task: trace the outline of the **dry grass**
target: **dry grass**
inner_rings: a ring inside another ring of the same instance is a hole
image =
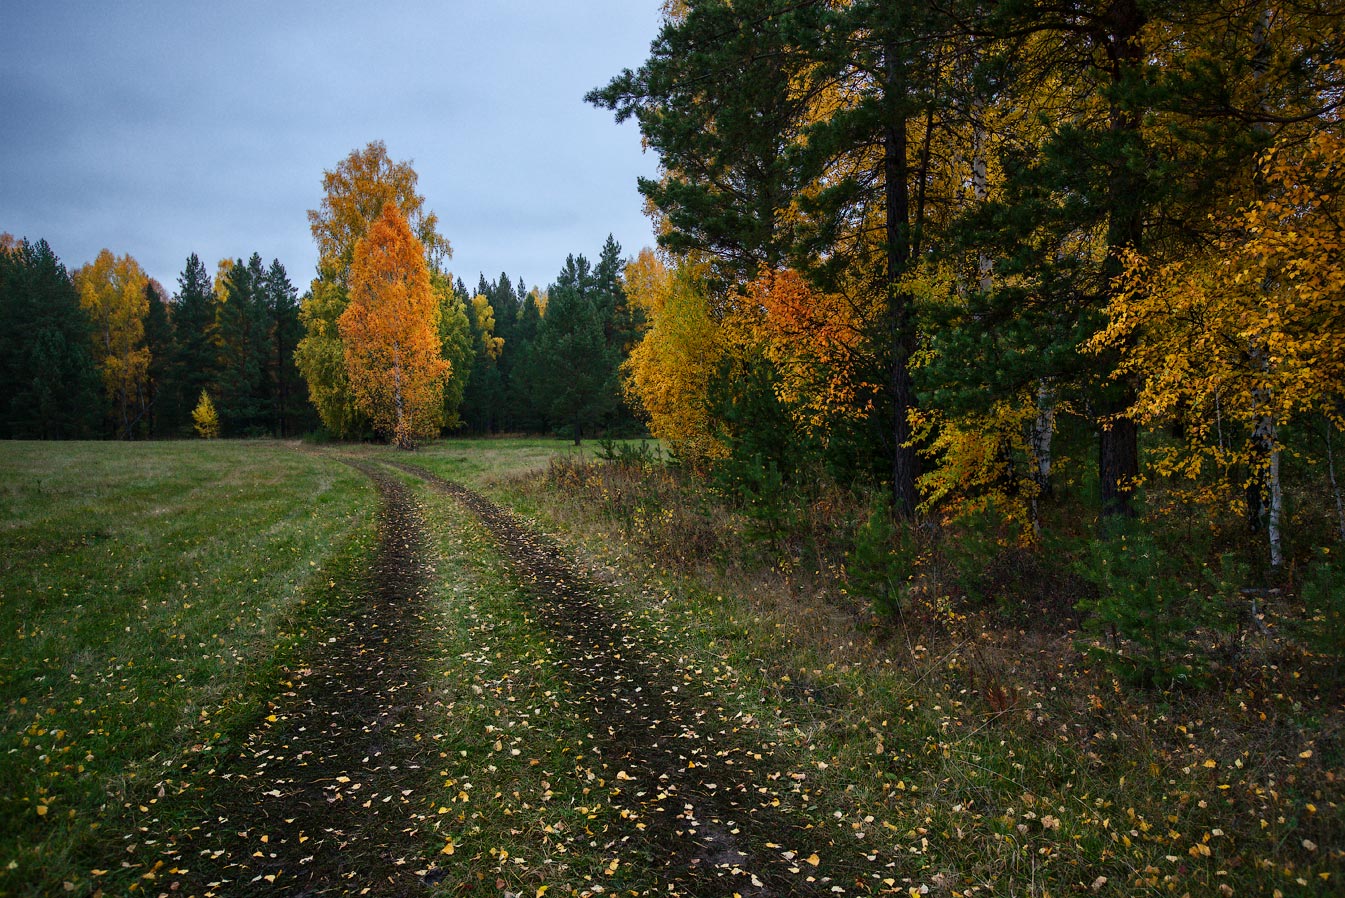
[[[748,521],[672,471],[557,460],[545,472],[497,477],[492,489],[588,553],[592,567],[609,569],[616,581],[640,571],[662,598],[657,608],[631,606],[633,618],[685,616],[697,621],[685,637],[692,653],[728,659],[791,722],[791,737],[816,767],[814,793],[847,825],[870,817],[896,826],[892,850],[913,859],[894,887],[927,889],[934,894],[1158,893],[1314,895],[1337,889],[1342,871],[1342,691],[1317,675],[1311,655],[1282,636],[1289,622],[1270,619],[1270,638],[1245,628],[1236,638],[1237,651],[1216,658],[1207,689],[1150,693],[1129,691],[1086,655],[1073,606],[1086,583],[1011,546],[997,548],[977,575],[982,589],[1012,601],[971,604],[954,592],[965,578],[938,544],[917,545],[924,566],[899,617],[880,620],[846,590],[845,557],[835,551],[862,511],[836,498],[798,515],[808,526],[831,531],[822,553],[806,539],[762,547]],[[869,833],[870,845],[883,846],[883,833]]]

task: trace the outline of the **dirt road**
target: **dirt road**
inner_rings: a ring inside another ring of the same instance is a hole
[[[380,497],[379,550],[367,583],[332,637],[314,649],[243,745],[212,770],[199,826],[167,837],[150,883],[180,895],[463,894],[482,887],[482,880],[454,884],[433,861],[434,848],[408,783],[425,782],[434,756],[420,734],[432,700],[423,672],[434,627],[426,619],[427,598],[437,586],[422,513],[405,483],[376,463],[346,460],[370,477]],[[594,740],[592,761],[613,785],[606,799],[630,828],[618,838],[626,867],[645,871],[661,894],[695,896],[813,895],[834,892],[814,853],[806,864],[808,832],[777,802],[762,801],[757,785],[766,777],[780,778],[768,748],[733,736],[711,701],[683,692],[681,683],[596,596],[595,586],[562,551],[479,494],[412,465],[387,463],[449,495],[472,511],[502,549],[541,626],[557,646],[570,706],[579,708]]]

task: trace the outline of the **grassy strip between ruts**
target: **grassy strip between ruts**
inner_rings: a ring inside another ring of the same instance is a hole
[[[427,668],[441,725],[433,737],[439,747],[439,779],[425,806],[440,839],[434,864],[424,875],[448,894],[498,894],[501,887],[517,893],[575,894],[603,883],[641,890],[657,885],[640,881],[638,870],[612,863],[621,856],[603,792],[611,785],[592,770],[599,765],[586,757],[586,746],[594,742],[589,723],[570,700],[554,644],[529,611],[529,594],[520,586],[482,525],[457,502],[421,483],[419,491],[439,557],[442,591],[438,652]]]
[[[1177,695],[1154,700],[1123,694],[1065,667],[1017,686],[978,660],[998,650],[971,631],[945,651],[903,646],[899,662],[861,626],[808,597],[769,595],[707,572],[652,570],[649,558],[611,529],[600,503],[559,495],[533,481],[510,479],[519,468],[501,446],[491,471],[464,465],[451,448],[426,452],[416,461],[447,476],[458,475],[539,521],[588,558],[589,567],[627,585],[610,594],[626,623],[719,701],[768,717],[794,767],[793,801],[801,801],[849,878],[834,887],[854,893],[1035,894],[1315,895],[1340,890],[1342,821],[1339,779],[1329,759],[1331,735],[1277,697],[1272,683],[1229,690],[1225,697],[1189,702]]]
[[[142,876],[143,833],[174,828],[174,820],[157,818],[170,803],[187,824],[192,803],[161,800],[194,788],[193,777],[259,716],[295,643],[321,626],[351,579],[366,567],[373,542],[373,491],[364,477],[335,461],[272,442],[184,443],[1,444],[0,602],[7,632],[0,646],[0,783],[0,893],[19,896],[127,890]]]

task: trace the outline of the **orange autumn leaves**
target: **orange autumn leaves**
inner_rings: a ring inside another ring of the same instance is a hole
[[[747,295],[752,311],[758,311],[757,332],[766,355],[782,374],[775,392],[801,426],[813,433],[823,433],[836,422],[863,419],[871,411],[870,403],[860,398],[871,391],[862,379],[860,358],[864,326],[858,309],[844,295],[814,291],[797,271],[787,269],[777,272],[764,272],[748,285]]]
[[[648,249],[626,267],[626,289],[633,303],[643,310],[648,323],[643,337],[624,366],[626,394],[642,405],[652,433],[693,463],[725,456],[712,407],[717,377],[729,360],[761,352],[780,374],[775,387],[777,398],[790,410],[797,427],[820,436],[837,423],[863,418],[871,409],[865,397],[874,391],[863,379],[863,318],[845,296],[816,292],[795,270],[764,271],[739,294],[717,297],[708,292],[703,272],[694,261],[682,260],[670,269]]]
[[[436,434],[441,422],[443,388],[451,372],[451,364],[443,358],[439,333],[439,307],[432,289],[423,246],[396,205],[390,201],[355,246],[350,269],[350,304],[338,319],[346,367],[357,404],[370,417],[376,429],[391,434],[394,442],[402,448],[413,448],[417,439]]]

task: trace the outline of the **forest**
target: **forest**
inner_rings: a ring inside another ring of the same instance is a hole
[[[662,173],[640,184],[659,242],[628,260],[610,236],[594,263],[573,254],[545,291],[503,275],[470,288],[447,269],[452,249],[417,189],[417,173],[375,140],[323,174],[323,201],[308,217],[321,261],[302,298],[279,261],[221,260],[213,276],[192,254],[171,296],[129,257],[106,252],[69,275],[47,244],[5,237],[0,270],[6,438],[320,435],[413,442],[446,433],[562,433],[574,439],[652,434],[682,469],[782,532],[825,482],[875,511],[857,537],[912,545],[878,565],[879,606],[898,605],[930,527],[970,526],[988,540],[1037,553],[1053,539],[1132,534],[1136,545],[1195,518],[1200,536],[1185,566],[1223,569],[1215,581],[1164,588],[1111,584],[1144,610],[1102,601],[1093,611],[1119,636],[1139,639],[1199,592],[1255,597],[1299,585],[1332,622],[1344,575],[1329,553],[1345,536],[1339,450],[1345,417],[1345,268],[1342,264],[1341,9],[1325,2],[1244,3],[797,3],[758,0],[731,4],[670,2],[648,60],[589,93],[588,102],[636,122]],[[409,317],[367,311],[394,308],[379,280],[398,280]],[[391,333],[391,319],[413,320],[420,333]],[[1129,547],[1103,539],[1103,556]],[[376,223],[392,227],[375,247]]]
[[[583,102],[637,129],[659,170],[638,184],[657,245],[577,247],[544,288],[507,274],[465,282],[413,168],[376,139],[332,163],[308,220],[319,262],[306,289],[258,252],[209,265],[191,253],[171,292],[112,249],[70,271],[41,237],[0,237],[0,432],[8,517],[0,595],[18,609],[16,637],[0,647],[2,771],[23,786],[0,796],[0,843],[24,895],[158,884],[183,894],[295,881],[343,890],[366,867],[372,894],[631,895],[1327,894],[1341,890],[1345,733],[1345,11],[1342,0],[667,0],[646,60],[593,87]]]

